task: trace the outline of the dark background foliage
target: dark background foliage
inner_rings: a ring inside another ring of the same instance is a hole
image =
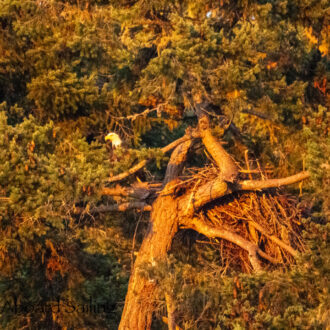
[[[99,192],[109,174],[118,174],[138,160],[155,155],[157,162],[138,175],[144,180],[155,180],[163,176],[166,158],[158,150],[181,135],[187,126],[197,124],[192,111],[193,100],[198,96],[206,98],[214,107],[213,125],[216,134],[221,134],[223,118],[229,118],[239,132],[239,138],[231,131],[226,132],[227,149],[241,162],[246,149],[263,166],[271,167],[275,176],[285,176],[307,168],[313,176],[303,187],[298,200],[305,210],[304,217],[306,252],[291,270],[281,270],[256,276],[224,271],[217,263],[217,250],[204,244],[190,246],[193,235],[182,241],[165,265],[160,265],[155,275],[159,280],[161,290],[174,290],[179,308],[179,325],[186,329],[227,328],[321,328],[329,324],[329,297],[327,279],[329,275],[329,153],[329,93],[327,85],[329,78],[327,1],[270,0],[264,1],[173,1],[169,0],[135,1],[76,0],[72,1],[0,0],[0,311],[2,328],[62,328],[116,328],[119,321],[129,275],[133,237],[137,220],[142,220],[136,237],[135,250],[139,244],[147,217],[136,213],[91,215],[88,210],[107,201]],[[124,140],[126,151],[118,156],[117,163],[109,162],[109,149],[105,146],[104,137],[108,131],[116,131]],[[89,303],[92,296],[94,306],[108,304],[110,310],[105,313],[85,312],[83,305]],[[202,151],[190,163],[201,167],[207,160]],[[59,299],[70,312],[55,312]],[[78,214],[75,208],[83,208],[84,212]],[[164,307],[161,302],[159,308],[160,317]],[[26,308],[30,304],[39,308]]]

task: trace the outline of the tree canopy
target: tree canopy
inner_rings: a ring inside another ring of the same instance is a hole
[[[151,313],[143,317],[147,327],[176,329],[289,328],[322,328],[330,325],[328,284],[329,270],[329,111],[329,1],[267,0],[212,1],[134,0],[0,0],[0,313],[2,328],[95,329],[125,327],[129,314],[142,316],[128,307],[130,299],[134,308],[139,304]],[[116,132],[123,141],[123,146],[115,150],[103,138],[110,132]],[[134,296],[135,278],[144,283],[145,301],[136,302]],[[156,228],[161,235],[156,239],[150,228]],[[278,190],[275,186],[294,184]]]

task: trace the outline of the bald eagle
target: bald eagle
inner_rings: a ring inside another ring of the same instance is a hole
[[[111,144],[112,144],[112,148],[115,149],[121,146],[122,142],[122,141],[118,135],[118,134],[111,132],[105,137],[105,141],[110,140]]]
[[[107,134],[105,138],[105,141],[110,141],[111,143],[111,148],[110,146],[106,146],[109,151],[109,159],[111,163],[118,162],[119,160],[115,150],[116,149],[120,148],[122,145],[122,141],[119,136],[119,135],[113,132],[111,132]]]

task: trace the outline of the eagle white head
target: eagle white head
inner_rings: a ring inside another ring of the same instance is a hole
[[[105,141],[110,140],[112,144],[113,149],[114,148],[117,148],[121,146],[122,142],[122,141],[118,135],[118,134],[111,132],[105,137]]]

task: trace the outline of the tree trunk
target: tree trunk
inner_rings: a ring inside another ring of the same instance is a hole
[[[170,249],[173,238],[178,229],[178,221],[177,202],[173,199],[171,195],[162,195],[157,198],[153,205],[153,209],[151,213],[151,221],[149,231],[143,242],[134,265],[134,269],[129,281],[128,292],[126,297],[124,309],[119,327],[119,330],[141,330],[150,329],[154,307],[154,295],[156,287],[156,283],[140,275],[140,271],[147,262],[152,264],[157,260],[161,260],[165,258],[169,249]],[[172,183],[166,187],[171,186],[176,181],[172,181]]]
[[[149,230],[142,244],[134,265],[130,279],[124,309],[118,330],[140,330],[151,329],[152,317],[155,306],[155,295],[157,284],[154,279],[149,279],[141,272],[146,265],[154,265],[159,261],[164,261],[171,246],[173,238],[180,226],[193,229],[209,237],[218,237],[233,243],[247,251],[253,270],[257,272],[262,270],[261,257],[276,264],[276,260],[260,249],[258,245],[231,231],[223,228],[214,227],[199,218],[194,216],[203,206],[212,201],[235,191],[250,190],[258,190],[290,184],[309,178],[309,173],[303,172],[287,178],[257,181],[253,180],[238,181],[238,170],[234,161],[221,145],[219,141],[212,136],[208,117],[200,111],[199,118],[199,131],[204,145],[215,161],[220,171],[221,175],[197,186],[180,192],[179,185],[183,183],[177,178],[181,172],[190,148],[193,142],[190,138],[182,139],[182,144],[176,145],[168,165],[162,189],[152,206]],[[175,307],[168,300],[168,321],[171,328],[175,326]],[[107,189],[107,193],[133,194],[134,190],[128,191],[117,188],[113,189]]]
[[[150,225],[148,233],[142,244],[136,260],[134,266],[133,272],[130,278],[125,304],[119,328],[119,330],[129,329],[136,330],[141,330],[150,329],[152,320],[152,315],[154,308],[154,296],[156,284],[153,280],[149,280],[140,273],[144,266],[148,263],[152,265],[157,261],[161,261],[165,259],[171,246],[174,235],[178,231],[179,217],[179,199],[175,199],[174,193],[175,187],[178,182],[177,177],[181,171],[192,143],[191,139],[188,139],[176,147],[172,154],[166,171],[165,182],[167,183],[161,193],[153,204],[150,219]]]

